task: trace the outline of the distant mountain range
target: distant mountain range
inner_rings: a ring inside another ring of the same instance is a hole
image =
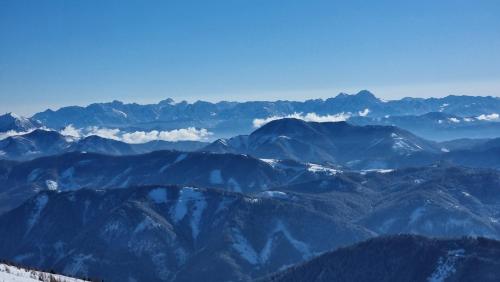
[[[291,282],[314,281],[319,282],[340,281],[344,282],[349,281],[367,282],[372,281],[428,281],[432,282],[443,281],[497,281],[500,276],[500,242],[481,238],[445,239],[428,239],[423,237],[402,235],[371,239],[353,246],[342,248],[330,253],[324,254],[304,264],[292,267],[286,270],[259,281],[276,282]]]
[[[333,98],[309,100],[303,102],[289,101],[218,102],[214,103],[199,101],[191,104],[184,101],[176,103],[170,98],[155,104],[144,105],[134,104],[126,104],[119,101],[108,103],[98,103],[83,107],[76,106],[64,107],[55,111],[49,110],[35,114],[31,119],[23,119],[54,129],[58,130],[70,125],[80,128],[92,127],[119,128],[126,131],[149,130],[168,130],[191,127],[205,128],[215,133],[215,137],[229,137],[240,134],[247,134],[254,129],[254,120],[284,117],[296,114],[312,114],[325,120],[332,119],[336,115],[350,119],[355,124],[395,125],[432,140],[447,140],[468,137],[473,133],[471,125],[479,129],[474,132],[481,137],[500,137],[499,129],[500,115],[500,97],[449,96],[442,98],[406,98],[399,100],[385,101],[378,98],[368,91],[364,90],[354,95],[350,95],[342,93]],[[0,132],[10,130],[12,126],[3,126],[0,121]]]
[[[374,117],[353,117],[349,119],[349,122],[356,125],[391,125],[406,129],[419,136],[432,140],[438,141],[473,137],[478,138],[495,138],[500,137],[500,119],[498,114],[494,114],[472,117],[462,116],[441,112],[431,112],[421,115],[408,115],[396,116]]]

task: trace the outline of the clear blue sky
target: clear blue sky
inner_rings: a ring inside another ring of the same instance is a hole
[[[304,99],[334,96],[340,91],[352,92],[362,89],[369,89],[379,96],[390,99],[405,96],[444,96],[449,94],[500,95],[500,1],[461,0],[377,1],[250,0],[210,1],[132,1],[74,0],[48,1],[0,0],[0,112],[11,111],[28,114],[48,108],[118,99],[123,101],[154,102],[169,97],[179,100],[207,100]]]

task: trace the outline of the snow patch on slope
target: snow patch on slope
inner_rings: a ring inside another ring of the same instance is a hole
[[[210,173],[209,180],[211,184],[223,184],[224,182],[222,177],[221,170],[217,169],[216,170],[212,170]]]
[[[192,235],[195,240],[200,232],[200,224],[202,215],[207,206],[206,200],[202,192],[198,191],[194,188],[188,187],[184,187],[180,192],[179,197],[175,206],[171,211],[172,220],[176,223],[180,222],[187,214],[190,207],[192,211],[192,215],[190,220],[190,224],[192,231]]]
[[[431,275],[427,280],[429,282],[443,282],[454,273],[456,272],[455,265],[458,259],[464,256],[465,251],[462,249],[453,250],[448,252],[446,257],[439,258],[437,267]]]
[[[32,229],[34,225],[38,220],[39,218],[41,213],[46,206],[49,200],[47,195],[41,195],[36,198],[34,207],[31,214],[30,218],[28,220],[27,225],[28,223],[27,233]]]
[[[308,166],[307,170],[313,173],[326,173],[332,175],[334,175],[340,172],[340,171],[335,169],[317,164],[312,163],[308,163],[307,166]]]
[[[57,191],[58,189],[58,183],[56,181],[52,180],[46,180],[45,183],[48,190],[53,191]]]
[[[149,198],[154,202],[157,204],[166,203],[167,199],[167,193],[165,189],[166,188],[158,188],[151,190],[148,194]]]

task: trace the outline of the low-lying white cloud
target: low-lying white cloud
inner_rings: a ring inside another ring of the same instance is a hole
[[[90,127],[83,129],[77,129],[72,125],[70,125],[60,131],[61,134],[78,138],[82,138],[95,135],[100,137],[124,142],[133,144],[137,144],[160,140],[161,141],[169,141],[173,142],[180,141],[198,141],[206,139],[213,134],[206,129],[198,129],[194,127],[180,129],[176,129],[169,131],[157,131],[159,130],[145,131],[125,132],[118,129],[114,129],[94,127]]]
[[[6,139],[7,138],[13,136],[21,135],[30,133],[31,131],[20,132],[12,130],[11,130],[4,132],[0,132],[0,140]]]
[[[334,122],[345,121],[351,117],[351,113],[344,113],[344,112],[332,115],[326,115],[320,116],[313,112],[312,113],[308,113],[304,115],[303,113],[294,113],[289,115],[283,116],[272,116],[267,118],[261,119],[253,119],[253,126],[256,128],[260,127],[272,121],[287,118],[292,118],[299,119],[310,122]]]
[[[481,115],[476,117],[477,120],[485,120],[487,121],[498,120],[500,117],[498,113],[491,113],[493,114],[485,115],[487,114],[483,114]]]
[[[154,130],[149,132],[139,131],[131,133],[126,133],[122,135],[122,141],[129,143],[143,143],[151,141],[159,140],[168,141],[197,141],[206,139],[213,134],[206,129],[197,129],[193,127],[181,129],[176,129],[169,131],[160,131]]]
[[[36,129],[29,129],[31,130],[23,131],[19,131],[11,130],[4,132],[0,132],[0,141],[9,137],[23,135],[28,134],[36,130]],[[42,127],[37,129],[49,131],[51,130],[45,127]]]
[[[370,113],[370,110],[367,108],[366,108],[362,111],[360,111],[358,112],[359,116],[365,117],[366,116]]]

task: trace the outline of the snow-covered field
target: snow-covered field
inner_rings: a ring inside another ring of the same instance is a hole
[[[0,264],[0,282],[41,282],[39,281],[48,282],[54,281],[63,282],[82,282],[86,280],[84,280],[68,277],[60,275],[43,272],[33,270],[29,270],[22,268],[5,264]]]

